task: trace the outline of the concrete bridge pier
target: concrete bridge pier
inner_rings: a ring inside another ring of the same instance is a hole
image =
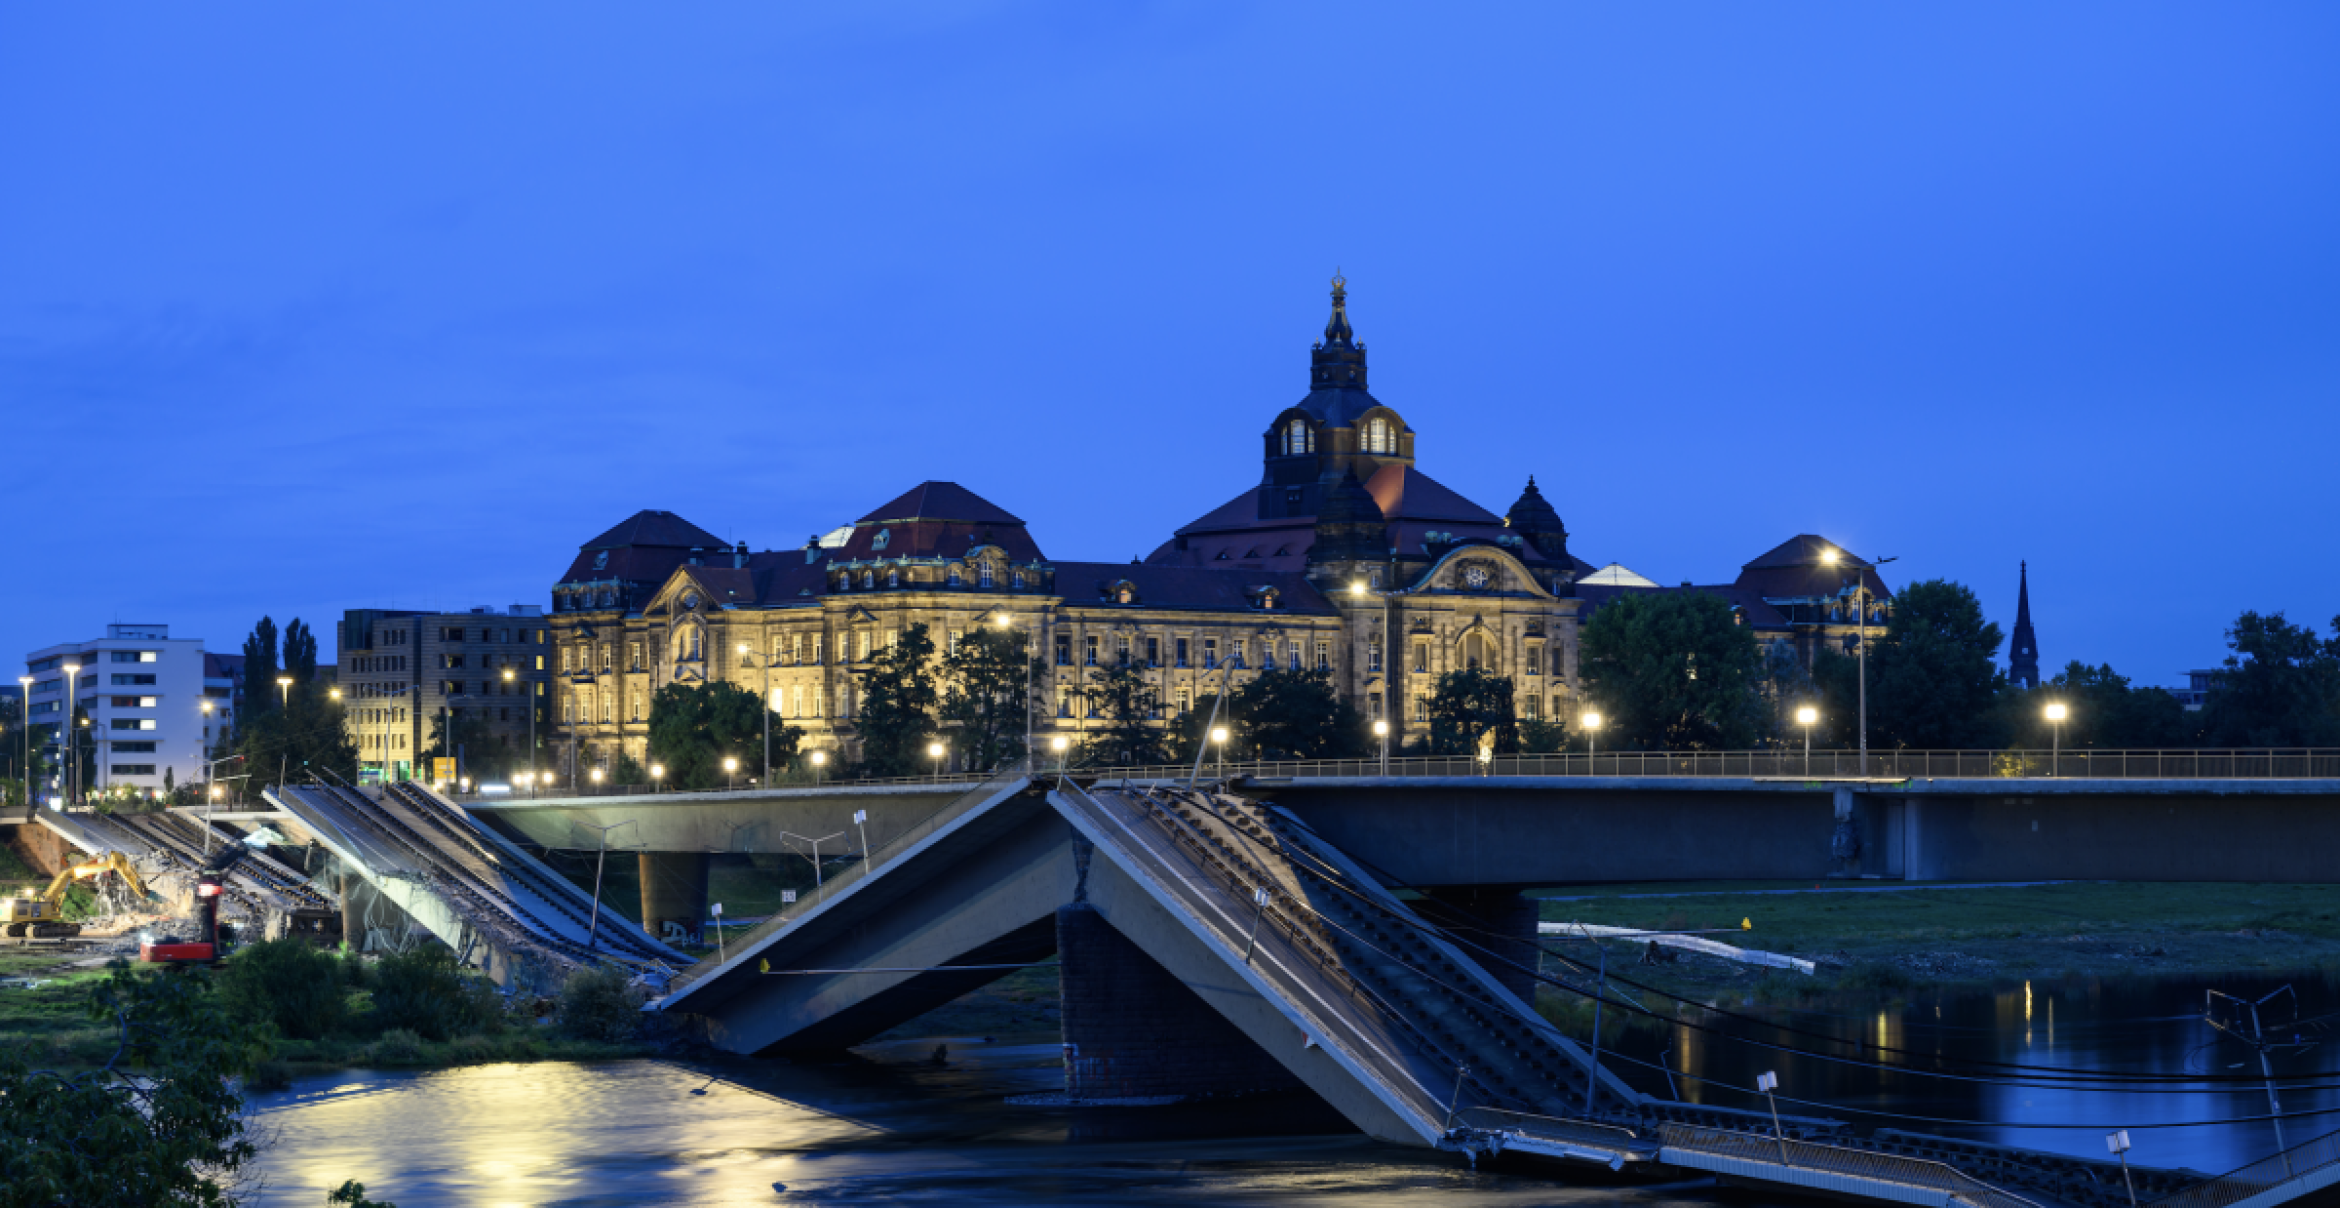
[[[1425,919],[1452,932],[1476,958],[1481,947],[1493,956],[1479,962],[1494,979],[1531,1006],[1538,984],[1531,971],[1540,967],[1539,904],[1513,887],[1498,886],[1431,887],[1415,908]]]
[[[649,934],[673,942],[700,943],[708,906],[708,891],[711,857],[707,852],[641,852],[638,857],[643,928]]]
[[[1201,1098],[1295,1089],[1305,1085],[1195,993],[1125,936],[1085,901],[1060,907],[1056,916],[1067,1095],[1077,1100],[1100,1102],[1160,1097]]]

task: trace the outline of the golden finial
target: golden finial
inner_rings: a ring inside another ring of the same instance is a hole
[[[1340,268],[1336,265],[1336,271],[1330,282],[1335,293],[1337,294],[1345,292],[1346,279],[1341,273]]]

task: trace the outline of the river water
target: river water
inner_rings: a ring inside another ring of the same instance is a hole
[[[1575,1204],[1720,1205],[1725,1197],[1703,1186],[1656,1187],[1563,1181],[1520,1171],[1472,1173],[1451,1156],[1381,1145],[1347,1132],[1316,1103],[1290,1100],[1113,1110],[1018,1106],[1010,1098],[1061,1089],[1060,1051],[1052,1035],[936,1039],[866,1047],[836,1061],[790,1064],[741,1061],[703,1068],[653,1061],[478,1066],[424,1073],[345,1072],[253,1098],[254,1120],[268,1142],[259,1204],[313,1206],[347,1177],[406,1208],[464,1205],[1171,1205],[1463,1205],[1469,1208]],[[1685,1028],[1631,1035],[1610,1059],[1637,1084],[1663,1090],[1662,1057],[1687,1099],[1762,1107],[1744,1088],[1765,1068],[1779,1071],[1782,1095],[1819,1100],[1840,1117],[2097,1157],[2109,1127],[2130,1128],[2137,1162],[2219,1172],[2274,1151],[2271,1122],[2154,1128],[2267,1114],[2267,1091],[2252,1083],[2179,1085],[2163,1095],[2051,1086],[1935,1079],[1755,1047],[1746,1038],[1845,1053],[1812,1037],[1708,1016],[1727,1036]],[[2257,1070],[2251,1050],[2202,1024],[2202,982],[2071,983],[2020,985],[1992,994],[1910,999],[1888,1009],[1771,1015],[1773,1024],[1872,1045],[1868,1060],[1908,1064],[1926,1055],[2090,1071],[2240,1078]],[[2278,1077],[2339,1083],[2340,1055],[2313,1023],[2298,1027],[2304,1045],[2276,1056]],[[2296,1089],[2283,1094],[2286,1111],[2340,1108],[2340,1090]],[[2301,983],[2299,1017],[2334,1009],[2331,986]],[[2285,1122],[2293,1143],[2340,1125],[2333,1115]],[[2254,998],[2279,984],[2242,979],[2218,986]],[[1928,1125],[1856,1110],[1987,1124]],[[2267,1015],[2270,1032],[2296,1015],[2286,1003]]]

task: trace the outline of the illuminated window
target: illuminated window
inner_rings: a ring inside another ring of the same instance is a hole
[[[1313,452],[1313,443],[1312,432],[1304,420],[1296,418],[1289,422],[1285,435],[1284,452],[1288,455],[1299,455]]]
[[[1364,433],[1364,447],[1366,452],[1392,454],[1398,450],[1394,425],[1384,418],[1375,418],[1368,421]]]

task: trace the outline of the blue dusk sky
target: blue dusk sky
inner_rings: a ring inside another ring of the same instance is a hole
[[[2340,4],[832,4],[9,5],[0,10],[0,402],[12,554],[0,638],[9,655],[150,620],[230,652],[262,613],[308,619],[327,643],[343,608],[541,604],[578,545],[639,508],[663,508],[757,548],[793,547],[928,478],[958,481],[1022,516],[1054,557],[1127,560],[1256,481],[1261,429],[1299,396],[1338,265],[1379,396],[1409,420],[1425,472],[1500,513],[1535,474],[1585,557],[1673,583],[1729,581],[1743,562],[1801,531],[1898,561],[1888,579],[1960,579],[2008,626],[2026,558],[2045,663],[2081,658],[2162,685],[2221,657],[2223,627],[2247,607],[2324,625],[2340,608],[2329,530],[2340,389]]]

